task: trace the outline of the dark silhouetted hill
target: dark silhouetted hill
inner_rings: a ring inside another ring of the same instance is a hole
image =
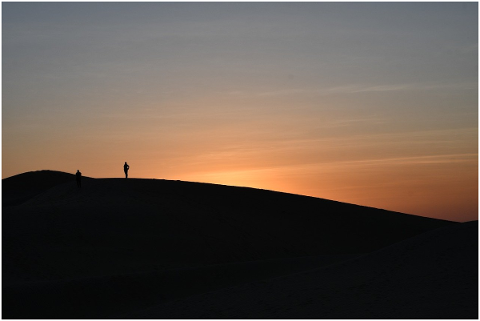
[[[18,205],[35,196],[47,190],[52,187],[68,182],[75,181],[75,176],[71,174],[57,171],[45,170],[37,171],[28,172],[13,176],[2,180],[2,206]]]
[[[45,172],[28,173],[3,180],[4,195],[14,195],[23,202],[3,203],[3,317],[8,318],[91,318],[114,317],[206,292],[303,271],[357,258],[435,229],[459,225],[453,222],[421,217],[316,198],[257,189],[176,181],[144,179],[87,179],[82,182],[82,189],[77,188],[73,174]],[[38,180],[43,187],[34,187]]]

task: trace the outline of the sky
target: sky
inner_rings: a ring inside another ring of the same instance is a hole
[[[430,217],[459,221],[478,220],[478,4],[474,2],[390,3],[386,2],[228,3],[124,3],[2,2],[2,178],[30,171],[47,169],[75,173],[78,168],[84,176],[99,178],[122,177],[125,160],[130,166],[129,177],[167,179],[252,187],[305,195]]]

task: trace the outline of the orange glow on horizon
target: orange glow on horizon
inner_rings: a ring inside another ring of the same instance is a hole
[[[152,178],[191,181],[250,187],[310,196],[424,216],[460,221],[474,220],[478,209],[477,154],[473,153],[383,157],[375,151],[387,148],[402,150],[412,143],[411,136],[418,147],[416,153],[421,155],[422,141],[430,145],[434,136],[444,144],[450,138],[452,147],[461,148],[464,137],[475,133],[476,129],[456,131],[459,140],[452,140],[452,131],[407,135],[367,136],[345,139],[337,138],[314,140],[308,139],[264,140],[254,131],[243,137],[236,132],[236,125],[229,129],[223,128],[204,131],[198,137],[174,136],[158,145],[158,150],[151,147],[157,140],[148,140],[132,145],[127,155],[119,145],[105,145],[98,141],[90,145],[101,149],[94,152],[84,147],[80,151],[73,145],[64,146],[64,153],[53,162],[46,152],[39,153],[38,168],[30,168],[22,171],[45,169],[60,170],[73,173],[79,168],[84,175],[96,178],[123,177],[123,162],[127,161],[131,167],[130,178]],[[323,153],[316,152],[314,147],[320,143]],[[144,150],[150,150],[148,159],[141,156]],[[18,167],[29,159],[25,159],[9,168]],[[232,144],[228,144],[232,136],[236,138]]]

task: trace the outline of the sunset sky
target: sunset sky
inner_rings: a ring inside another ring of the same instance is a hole
[[[75,173],[78,168],[85,176],[97,178],[123,177],[123,163],[129,162],[131,178],[153,178],[205,182],[254,187],[312,196],[431,217],[460,221],[478,219],[478,3],[462,3],[93,3],[16,3],[2,2],[2,178],[29,171],[47,169]]]

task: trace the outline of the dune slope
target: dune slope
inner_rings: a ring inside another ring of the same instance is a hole
[[[238,286],[170,302],[130,315],[133,318],[266,318],[305,318],[350,319],[354,318],[447,319],[478,319],[478,221],[447,227],[423,234],[362,257],[342,263],[310,271]]]
[[[49,189],[50,188],[60,184],[73,181],[75,179],[74,175],[67,173],[56,171],[44,170],[42,171],[28,172],[13,176],[2,180],[2,206],[18,205],[39,194]]]
[[[21,175],[3,180],[4,195],[9,195],[11,185],[19,202],[3,203],[3,317],[42,318],[89,318],[108,317],[137,310],[168,301],[236,285],[316,268],[362,255],[437,228],[459,225],[452,222],[420,217],[321,199],[257,189],[175,181],[139,179],[84,179],[81,190],[75,186],[74,175],[52,172],[32,172],[27,177]],[[39,180],[43,185],[33,193],[32,188]],[[21,186],[26,186],[23,195]]]

